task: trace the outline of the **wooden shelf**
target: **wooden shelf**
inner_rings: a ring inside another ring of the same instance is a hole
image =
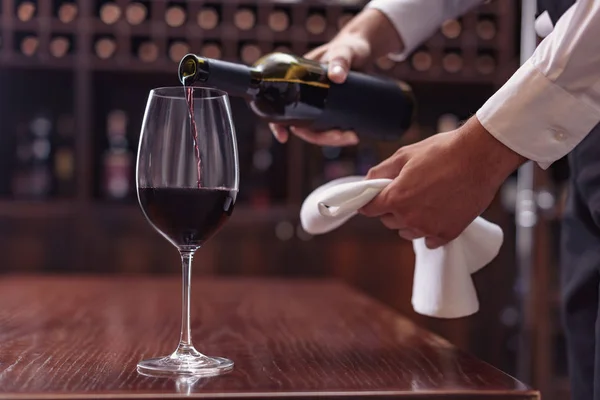
[[[44,25],[47,25],[47,29],[52,33],[65,34],[74,34],[78,32],[77,19],[71,22],[66,24],[62,22],[56,17],[51,17],[53,18],[46,19]],[[19,32],[35,32],[39,30],[41,26],[41,22],[39,18],[35,18],[28,21],[21,21],[17,19],[11,21],[12,25],[12,30]]]
[[[78,203],[74,201],[64,200],[58,200],[52,201],[44,200],[34,201],[1,199],[0,202],[0,217],[4,218],[23,219],[32,219],[49,218],[66,217],[74,215],[78,212]]]
[[[80,214],[93,213],[111,218],[136,219],[143,215],[138,203],[128,204],[106,201],[96,201],[87,205],[82,205],[75,200],[17,200],[1,199],[0,204],[0,217],[21,218],[33,219],[34,218],[61,217]],[[229,223],[243,225],[264,222],[274,222],[284,219],[299,219],[299,207],[280,205],[274,205],[266,209],[256,209],[244,204],[236,206]]]
[[[71,55],[66,55],[61,58],[52,57],[48,55],[42,56],[30,57],[19,54],[14,54],[9,56],[0,53],[0,67],[40,70],[69,70],[74,71],[77,69],[75,65],[75,56]]]

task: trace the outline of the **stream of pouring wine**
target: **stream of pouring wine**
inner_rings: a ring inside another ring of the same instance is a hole
[[[197,126],[195,121],[193,87],[191,86],[186,87],[184,83],[184,89],[186,93],[186,98],[190,120],[190,128],[194,145],[196,161],[197,165],[197,187],[201,189],[201,162],[199,150]]]

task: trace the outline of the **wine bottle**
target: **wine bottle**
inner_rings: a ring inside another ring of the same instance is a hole
[[[58,36],[53,38],[52,38],[49,44],[49,51],[51,55],[57,58],[60,58],[64,56],[68,53],[70,46],[70,42],[68,38],[63,36]]]
[[[109,142],[109,147],[105,152],[103,156],[104,178],[103,191],[105,196],[109,199],[124,199],[129,195],[132,184],[132,166],[133,158],[128,146],[127,133],[128,116],[123,110],[112,110],[107,117],[107,134]]]
[[[31,188],[30,179],[33,156],[32,146],[33,142],[25,121],[21,120],[16,123],[14,128],[16,145],[14,150],[15,158],[11,175],[11,192],[13,196],[17,198],[26,197]]]
[[[306,21],[306,29],[310,34],[317,35],[321,34],[325,31],[327,24],[325,17],[322,13],[318,12],[314,12],[309,15]]]
[[[197,23],[200,28],[207,30],[214,29],[218,25],[219,21],[219,15],[216,9],[212,7],[205,7],[197,14]]]
[[[416,107],[411,88],[402,82],[351,71],[343,84],[337,84],[327,79],[327,66],[314,61],[282,53],[272,53],[262,57],[250,67],[245,65],[201,57],[193,54],[186,55],[180,62],[178,72],[180,82],[186,86],[200,85],[227,91],[229,95],[245,98],[254,113],[264,120],[283,124],[308,126],[317,131],[332,129],[355,130],[359,136],[393,140],[398,139],[412,124]]]
[[[59,21],[65,24],[70,23],[76,19],[78,12],[78,8],[76,3],[70,2],[63,2],[58,8],[57,14]]]
[[[441,31],[444,36],[449,39],[454,39],[460,36],[462,29],[461,23],[455,19],[451,19],[446,21],[442,24]]]
[[[266,209],[270,206],[271,200],[271,192],[269,187],[271,182],[269,170],[272,168],[274,159],[272,150],[273,140],[273,135],[265,124],[257,124],[254,134],[254,144],[252,154],[252,167],[249,174],[251,185],[249,188],[249,198],[252,209]]]
[[[34,137],[31,149],[32,149],[33,161],[30,178],[30,194],[37,198],[43,198],[48,196],[52,190],[52,169],[51,164],[52,148],[50,139],[53,128],[53,123],[49,116],[43,113],[31,120],[30,129]]]
[[[207,58],[211,58],[220,59],[222,53],[220,45],[218,43],[210,42],[206,42],[202,47],[201,52],[202,56]]]
[[[447,72],[451,73],[455,73],[459,72],[462,68],[463,64],[463,60],[460,54],[457,52],[450,51],[443,57],[442,62],[443,67]]]
[[[251,64],[258,60],[262,54],[261,50],[259,46],[255,44],[245,44],[241,46],[240,53],[240,59],[246,64]]]
[[[275,32],[282,32],[289,28],[289,17],[287,13],[283,10],[275,10],[269,14],[268,25],[271,30]]]
[[[109,25],[117,22],[121,16],[121,9],[118,5],[113,2],[108,2],[103,4],[100,10],[100,18],[104,23]]]
[[[74,193],[75,177],[75,148],[74,144],[75,128],[75,122],[73,116],[69,114],[63,114],[58,117],[56,124],[56,130],[57,134],[54,158],[54,176],[56,184],[56,191],[59,196],[67,196]]]
[[[35,54],[37,52],[39,45],[39,41],[37,37],[33,35],[28,35],[23,38],[23,39],[20,44],[20,49],[23,54],[27,56],[31,56]]]
[[[256,18],[254,13],[251,9],[247,8],[241,8],[237,10],[234,16],[234,23],[237,28],[243,30],[248,30],[254,27]]]
[[[274,43],[273,53],[274,52],[286,53],[288,54],[292,52],[289,44],[280,44]]]
[[[379,58],[375,61],[375,63],[379,69],[387,71],[392,69],[395,65],[396,63],[388,57],[384,56]]]
[[[165,14],[165,21],[169,27],[180,27],[185,23],[186,19],[186,12],[182,6],[178,5],[171,5],[167,10]]]
[[[102,59],[107,59],[113,56],[116,49],[116,41],[112,38],[107,37],[103,37],[98,39],[95,43],[95,52],[98,57]]]
[[[178,40],[171,43],[169,47],[169,58],[174,62],[178,63],[186,54],[190,52],[190,48],[189,44],[182,40]]]
[[[411,64],[416,71],[423,72],[429,70],[432,65],[432,58],[430,53],[424,50],[416,51],[411,58]]]
[[[138,56],[141,61],[147,63],[155,62],[159,55],[158,46],[154,42],[150,41],[144,41],[139,45],[138,52]]]
[[[486,54],[482,54],[477,56],[476,63],[476,68],[479,73],[485,75],[492,74],[495,70],[496,62],[493,56]]]
[[[127,6],[125,13],[126,21],[131,25],[138,25],[145,21],[147,17],[148,13],[148,9],[144,4],[137,2],[133,2]]]
[[[493,20],[485,18],[478,21],[476,26],[476,30],[478,37],[484,40],[491,40],[495,37],[496,33],[496,26]]]
[[[25,22],[29,21],[35,16],[36,12],[36,5],[31,1],[23,1],[18,5],[16,15],[20,21]]]

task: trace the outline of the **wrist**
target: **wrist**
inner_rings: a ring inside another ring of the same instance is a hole
[[[367,8],[362,11],[345,26],[340,33],[344,32],[351,34],[362,36],[371,46],[372,57],[377,58],[393,52],[401,52],[404,47],[402,39],[392,23],[384,13],[376,9]]]
[[[459,147],[466,147],[467,154],[475,161],[476,165],[481,165],[483,170],[488,171],[488,177],[495,177],[503,181],[505,179],[521,165],[527,161],[527,158],[514,151],[494,137],[479,121],[475,115],[462,126],[458,130],[457,134]]]

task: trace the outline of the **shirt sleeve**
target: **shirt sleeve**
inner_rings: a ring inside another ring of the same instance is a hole
[[[395,61],[404,61],[410,53],[411,53],[438,30],[445,20],[454,18],[465,13],[474,6],[481,4],[485,0],[436,0],[435,2],[426,0],[371,0],[366,6],[366,8],[374,8],[384,13],[394,26],[402,39],[404,46],[403,50],[398,53],[389,54],[390,58]]]
[[[557,22],[552,32],[538,46],[534,53],[492,97],[477,111],[476,116],[484,127],[496,138],[514,151],[538,163],[540,167],[546,169],[555,161],[569,153],[600,121],[600,2],[593,0],[578,0]]]

